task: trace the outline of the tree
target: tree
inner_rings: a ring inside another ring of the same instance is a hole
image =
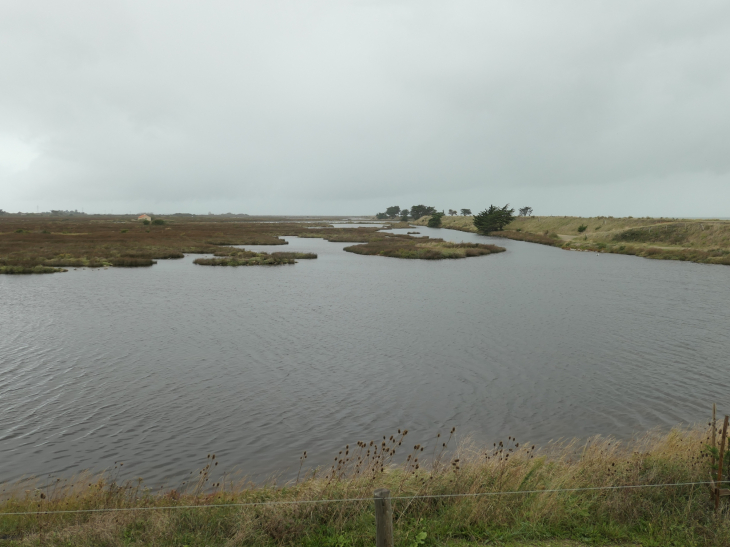
[[[398,214],[400,211],[400,207],[398,206],[391,206],[386,209],[385,214],[390,218],[395,218]]]
[[[152,220],[152,224],[155,225],[164,225],[165,223],[163,219],[158,219],[160,218]]]
[[[422,205],[417,205],[411,207],[410,213],[412,218],[416,220],[424,216],[431,215],[437,212],[434,207]]]
[[[514,219],[514,209],[510,209],[508,204],[501,208],[491,204],[489,208],[474,216],[474,224],[478,231],[484,234],[495,231],[500,231]]]
[[[461,214],[464,216],[468,216],[472,214],[471,210],[469,209],[464,208],[462,209],[461,210]]]
[[[433,228],[441,228],[441,218],[446,215],[442,212],[434,212],[431,216],[428,221],[427,226]]]
[[[400,212],[400,220],[404,222],[408,221],[410,212],[408,209],[402,209]]]
[[[384,213],[381,212],[376,214],[376,218],[380,220],[383,220],[388,218],[388,214]]]
[[[533,211],[532,207],[527,206],[519,209],[519,216],[525,217],[526,216],[531,216]]]

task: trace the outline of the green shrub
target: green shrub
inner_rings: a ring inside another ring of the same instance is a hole
[[[588,228],[587,225],[583,225],[583,224],[579,226],[577,230],[578,230],[579,233],[585,232],[584,231]]]
[[[150,221],[145,219],[144,221],[143,219],[143,224],[145,225],[149,225],[150,223]]]
[[[427,226],[433,228],[440,228],[442,223],[442,220],[441,220],[444,215],[444,213],[440,212],[436,212],[430,217],[428,221]]]
[[[152,222],[153,225],[164,225],[165,223],[165,221],[161,219],[154,219]]]

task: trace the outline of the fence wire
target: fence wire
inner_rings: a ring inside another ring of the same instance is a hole
[[[281,505],[314,504],[373,501],[372,497],[364,498],[348,498],[255,502],[215,504],[191,505],[152,506],[117,508],[109,508],[45,511],[5,512],[0,512],[0,516],[7,516],[65,514],[105,512],[121,512],[184,509],[198,509],[232,507],[274,506]],[[554,493],[630,489],[689,486],[702,485],[718,485],[722,483],[730,483],[730,479],[723,481],[711,481],[661,484],[628,485],[558,489],[523,490],[475,493],[398,496],[391,496],[390,500],[438,499],[449,498],[493,496]]]

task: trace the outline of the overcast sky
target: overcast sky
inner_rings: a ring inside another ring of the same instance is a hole
[[[87,212],[242,212],[254,214],[372,214],[392,204],[481,209],[491,204],[532,205],[537,215],[730,216],[730,3],[726,1],[455,0],[209,1],[0,0],[0,207],[10,212],[82,208]]]

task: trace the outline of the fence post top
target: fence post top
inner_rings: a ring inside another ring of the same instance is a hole
[[[389,489],[383,488],[379,488],[374,491],[374,497],[379,498],[386,498],[390,497],[390,493]]]

